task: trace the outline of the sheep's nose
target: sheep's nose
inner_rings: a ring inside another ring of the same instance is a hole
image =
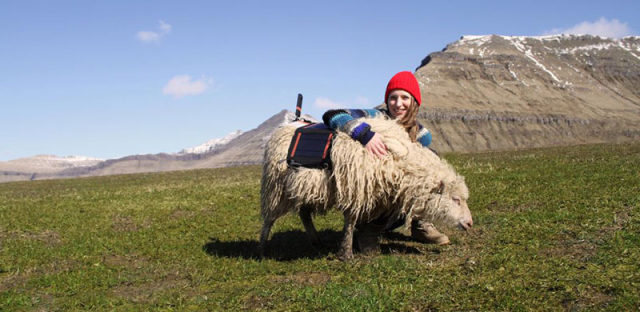
[[[470,229],[473,225],[473,220],[471,219],[470,218],[467,222],[468,229],[469,227]]]
[[[473,225],[473,221],[472,219],[469,219],[465,220],[461,220],[460,223],[460,227],[465,230],[465,231],[470,229]]]

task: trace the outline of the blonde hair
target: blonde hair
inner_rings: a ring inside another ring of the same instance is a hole
[[[407,132],[412,142],[417,142],[417,136],[419,128],[417,121],[417,116],[419,111],[419,107],[415,98],[411,95],[411,104],[406,114],[399,119],[397,119],[397,123],[403,126]],[[388,98],[387,101],[387,111],[390,112],[388,104]]]

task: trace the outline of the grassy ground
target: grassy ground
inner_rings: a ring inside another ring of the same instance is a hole
[[[259,212],[260,167],[249,167],[0,184],[0,310],[306,310],[411,311],[440,310],[638,310],[640,303],[640,145],[601,145],[445,156],[467,179],[475,227],[469,234],[445,229],[453,243],[443,247],[415,243],[400,232],[385,236],[381,256],[358,256],[348,264],[335,260],[342,221],[337,212],[316,218],[316,224],[329,247],[317,251],[307,241],[298,218],[292,215],[278,221],[273,229],[267,258],[261,261],[255,258],[260,221]]]

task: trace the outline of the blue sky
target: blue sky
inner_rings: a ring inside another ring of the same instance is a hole
[[[640,1],[452,1],[264,1],[12,1],[0,0],[0,161],[42,154],[79,155],[102,158],[115,158],[133,154],[176,152],[239,129],[248,131],[282,109],[293,109],[298,91],[306,96],[302,111],[318,117],[330,106],[369,107],[381,103],[388,78],[400,70],[415,70],[423,58],[465,35],[501,34],[534,36],[562,32],[591,32],[613,36],[638,35],[640,30]]]

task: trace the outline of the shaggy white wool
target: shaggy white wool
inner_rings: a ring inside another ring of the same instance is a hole
[[[331,155],[334,170],[328,170],[301,168],[289,168],[286,163],[288,148],[296,128],[287,125],[276,130],[267,144],[264,157],[261,198],[263,219],[275,220],[290,211],[297,211],[302,205],[308,205],[316,212],[322,212],[333,207],[338,202],[338,209],[358,220],[370,220],[383,215],[407,215],[407,227],[412,217],[428,218],[432,220],[443,219],[453,204],[449,195],[454,194],[466,201],[468,197],[468,191],[462,177],[456,174],[453,168],[445,161],[418,143],[411,142],[406,131],[394,121],[379,117],[365,120],[377,134],[381,134],[388,151],[387,156],[380,158],[375,157],[358,142],[343,133],[338,133],[334,140]]]

